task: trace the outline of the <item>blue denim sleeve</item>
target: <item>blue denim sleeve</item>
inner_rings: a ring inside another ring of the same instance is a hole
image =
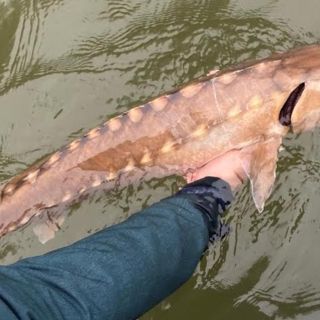
[[[186,193],[170,197],[132,216],[124,222],[108,228],[66,247],[41,256],[24,259],[12,265],[0,267],[0,318],[8,320],[13,319],[25,320],[78,319],[135,319],[174,291],[191,276],[208,243],[210,235],[209,219],[203,215],[202,209]]]

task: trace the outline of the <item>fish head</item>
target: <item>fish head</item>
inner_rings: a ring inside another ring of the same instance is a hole
[[[279,119],[282,124],[290,126],[296,133],[311,130],[320,124],[320,45],[312,45],[294,51],[291,55],[289,52],[282,62],[282,65],[286,71],[292,82],[294,89],[289,96],[280,113]],[[281,117],[287,117],[285,119]]]

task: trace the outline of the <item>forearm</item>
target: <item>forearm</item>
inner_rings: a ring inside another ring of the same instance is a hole
[[[132,319],[140,315],[175,290],[191,276],[209,240],[209,226],[200,209],[185,195],[166,199],[134,215],[122,223],[101,231],[70,246],[47,254],[43,256],[26,259],[10,266],[0,268],[0,298],[3,302],[0,306],[0,315],[4,314],[6,308],[13,309],[14,313],[7,310],[6,320],[11,312],[13,319],[54,319]]]

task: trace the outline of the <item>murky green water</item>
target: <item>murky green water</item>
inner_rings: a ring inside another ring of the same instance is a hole
[[[137,104],[205,73],[210,69],[221,68],[244,60],[266,56],[275,51],[283,51],[298,45],[315,42],[320,39],[320,1],[278,0],[263,1],[245,0],[232,1],[216,0],[166,0],[132,1],[110,0],[27,0],[0,0],[0,180],[11,177],[41,157],[52,152],[113,115],[127,110]],[[285,140],[285,151],[281,152],[276,186],[263,214],[258,214],[254,207],[247,188],[243,188],[226,218],[232,226],[231,236],[214,246],[202,260],[192,279],[178,291],[141,319],[320,319],[320,256],[317,249],[320,238],[320,198],[319,179],[320,155],[319,130],[299,136],[291,135]],[[43,246],[38,243],[29,227],[0,239],[0,255],[2,263],[9,263],[24,257],[39,254],[72,242],[107,225],[120,221],[133,212],[173,192],[177,187],[176,179],[170,178],[127,188],[120,193],[96,195],[70,210],[69,218],[54,240]]]

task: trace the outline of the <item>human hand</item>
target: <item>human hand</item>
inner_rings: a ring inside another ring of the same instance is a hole
[[[241,150],[232,150],[212,160],[206,164],[202,167],[195,170],[194,172],[187,174],[186,178],[188,183],[195,181],[207,176],[213,176],[222,179],[228,183],[233,190],[239,186],[245,181],[247,177],[246,173],[244,169],[244,165],[246,165],[250,162],[251,158],[250,153],[242,153]]]

